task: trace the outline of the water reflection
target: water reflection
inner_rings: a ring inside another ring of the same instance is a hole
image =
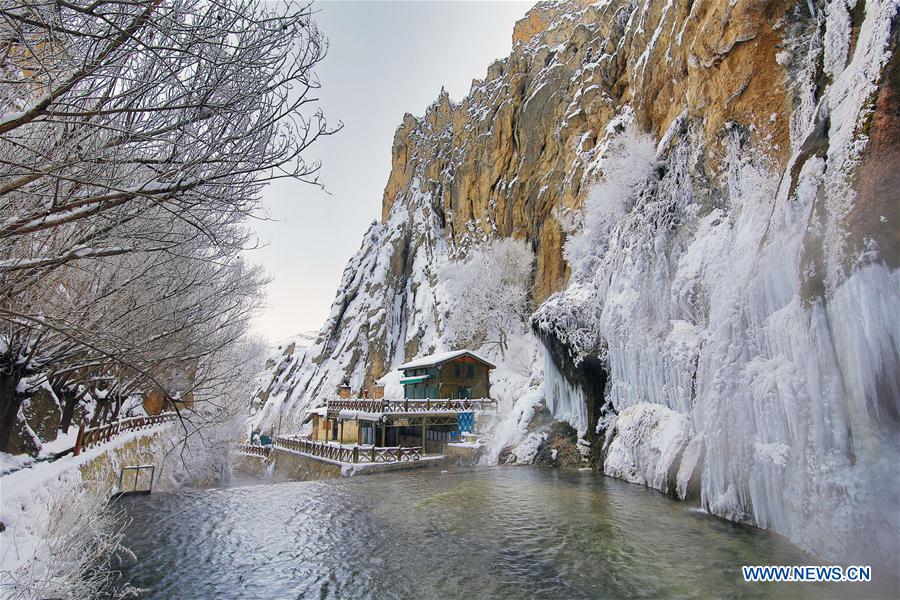
[[[873,596],[874,587],[822,586],[791,584],[745,584],[740,577],[741,564],[810,564],[812,559],[779,537],[712,518],[646,489],[590,473],[522,468],[406,472],[318,482],[269,484],[155,495],[126,501],[132,521],[125,542],[138,558],[123,568],[124,582],[143,589],[145,598],[493,598],[824,597]]]

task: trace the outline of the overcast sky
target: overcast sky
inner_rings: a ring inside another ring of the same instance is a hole
[[[346,262],[359,248],[363,234],[371,221],[379,218],[383,189],[389,175],[393,134],[406,112],[421,116],[444,85],[453,100],[460,100],[468,93],[473,79],[483,78],[491,61],[509,55],[513,23],[524,15],[533,2],[463,2],[459,1],[357,2],[333,0],[319,3],[318,25],[329,39],[329,54],[317,70],[323,86],[320,91],[321,105],[331,123],[344,122],[344,129],[335,136],[317,142],[305,158],[322,160],[321,176],[330,194],[295,182],[283,181],[271,185],[263,194],[265,205],[277,222],[256,222],[255,227],[266,247],[249,253],[250,259],[263,264],[274,280],[267,288],[267,306],[255,324],[256,331],[272,343],[303,331],[318,330],[327,316]]]

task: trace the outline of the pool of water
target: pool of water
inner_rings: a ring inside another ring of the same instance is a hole
[[[327,481],[266,484],[162,494],[121,500],[131,520],[126,532],[126,545],[136,556],[122,567],[122,583],[143,589],[142,598],[542,598],[777,597],[870,597],[880,592],[870,585],[744,584],[739,567],[749,564],[812,564],[817,562],[777,535],[725,522],[653,491],[593,473],[531,468],[480,468],[391,473]]]

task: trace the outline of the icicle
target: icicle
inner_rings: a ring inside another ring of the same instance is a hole
[[[549,351],[545,347],[544,352],[544,365],[546,400],[547,406],[555,420],[569,422],[579,433],[579,438],[587,431],[588,425],[587,407],[584,394],[580,387],[574,386],[561,374],[555,365]]]

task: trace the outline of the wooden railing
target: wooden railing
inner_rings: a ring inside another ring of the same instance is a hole
[[[242,444],[238,446],[237,451],[241,453],[259,456],[264,458],[268,457],[271,451],[271,446],[265,446],[250,444]]]
[[[329,400],[326,405],[329,412],[338,412],[342,410],[352,410],[375,413],[417,413],[437,411],[442,412],[462,412],[492,408],[496,408],[497,401],[492,399],[405,399],[401,400],[371,399],[339,399],[337,400]]]
[[[128,418],[92,428],[85,428],[84,422],[80,425],[75,445],[72,452],[75,457],[83,450],[109,441],[122,433],[149,428],[159,424],[175,420],[178,416],[174,411],[152,416],[141,416]]]
[[[423,447],[401,447],[351,446],[343,446],[305,439],[276,437],[275,447],[316,457],[348,463],[384,463],[417,461],[422,458]]]
[[[338,399],[336,400],[328,400],[326,403],[327,410],[330,412],[337,412],[341,410],[351,410],[376,413],[383,412],[383,408],[385,401],[380,399],[376,400],[370,399]]]

